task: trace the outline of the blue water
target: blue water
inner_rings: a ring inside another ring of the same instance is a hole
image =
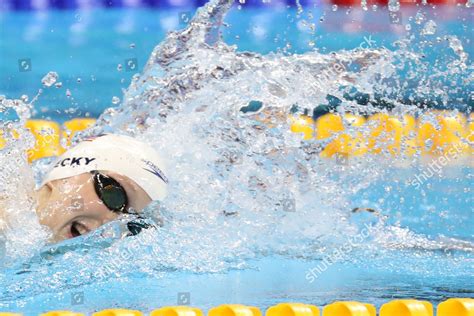
[[[0,12],[0,93],[10,98],[17,98],[26,94],[31,100],[41,88],[41,78],[49,71],[57,71],[62,88],[46,89],[35,104],[36,117],[62,121],[70,118],[89,116],[96,117],[106,108],[113,106],[112,100],[113,96],[121,97],[122,90],[129,86],[131,77],[142,69],[155,45],[163,39],[167,31],[183,28],[194,13],[194,8],[170,10],[121,9],[82,11],[75,10],[34,12],[28,11]],[[340,8],[336,11],[329,7],[316,7],[306,9],[311,10],[313,18],[307,18],[308,11],[303,15],[306,20],[312,20],[316,26],[314,34],[310,33],[295,16],[295,9],[257,8],[232,9],[226,19],[228,25],[223,32],[226,43],[237,45],[239,51],[300,53],[314,49],[324,53],[345,49],[386,47],[392,50],[394,41],[411,35],[404,27],[408,24],[412,25],[412,33],[417,34],[419,27],[413,22],[418,8],[412,7],[397,13],[400,23],[390,17],[387,9],[368,10]],[[432,10],[425,9],[437,24],[436,38],[446,35],[457,35],[470,57],[474,55],[474,23],[473,10],[461,7],[450,6]],[[474,106],[474,101],[469,93],[474,84],[464,81],[466,88],[454,95],[449,106],[458,105],[465,110],[466,105]],[[428,58],[430,62],[449,53],[440,46]],[[27,58],[31,63],[31,71],[20,71],[18,62]],[[130,59],[135,67],[128,68],[124,65]],[[71,97],[66,97],[66,89],[70,89]],[[291,48],[284,49],[287,43],[291,43]],[[316,43],[314,47],[309,45],[310,40]],[[117,70],[119,63],[123,66],[121,71]]]
[[[162,230],[163,239],[153,240],[166,256],[162,261],[136,263],[146,259],[147,249],[133,249],[133,258],[121,260],[110,277],[99,280],[90,276],[95,268],[89,260],[106,260],[110,253],[71,247],[74,251],[52,255],[43,252],[25,263],[21,262],[0,271],[0,311],[20,311],[30,316],[51,309],[70,309],[88,313],[105,308],[118,307],[138,309],[146,312],[161,306],[188,303],[205,309],[223,303],[239,303],[266,307],[284,301],[296,301],[322,305],[337,300],[356,300],[380,305],[390,299],[413,297],[435,303],[450,297],[474,297],[474,231],[473,170],[467,166],[452,166],[443,175],[433,177],[416,190],[407,183],[426,166],[421,164],[405,168],[385,167],[380,160],[373,169],[363,165],[364,170],[384,171],[380,178],[351,194],[353,189],[369,177],[355,168],[319,163],[321,176],[340,177],[340,188],[349,202],[338,207],[349,222],[362,229],[366,223],[375,224],[381,219],[366,214],[350,215],[354,207],[372,207],[384,216],[381,231],[365,240],[345,258],[331,265],[312,282],[308,271],[321,268],[327,254],[339,244],[335,240],[349,238],[354,230],[339,231],[340,227],[322,227],[332,210],[315,208],[316,215],[278,212],[263,214],[276,223],[273,231],[257,213],[253,219],[264,227],[254,235],[247,230],[259,228],[231,218],[218,219],[219,227],[212,227],[218,236],[229,237],[241,233],[245,237],[252,236],[256,239],[243,241],[250,247],[235,247],[241,252],[229,254],[215,245],[212,234],[199,235],[203,221],[183,226],[198,233],[182,234],[195,239],[173,239],[171,235],[179,232],[166,225]],[[35,104],[36,116],[60,121],[79,116],[97,116],[112,103],[112,96],[122,97],[122,90],[129,86],[131,77],[142,69],[154,46],[164,38],[166,32],[186,25],[180,18],[184,10],[167,11],[114,9],[89,11],[7,12],[0,13],[0,93],[12,98],[27,94],[31,99],[41,87],[41,78],[49,71],[58,71],[62,87],[45,89]],[[315,49],[325,53],[356,48],[363,43],[395,50],[394,42],[411,34],[404,26],[412,22],[417,8],[400,11],[401,25],[391,20],[386,10],[368,11],[340,8],[335,12],[329,7],[312,8],[316,25],[316,34],[307,33],[295,17],[295,10],[233,9],[227,17],[228,26],[223,33],[227,43],[236,44],[239,51],[299,53],[311,50],[310,41],[316,41]],[[455,7],[427,11],[437,23],[436,36],[457,35],[469,55],[468,64],[472,68],[474,22],[472,10]],[[467,82],[449,96],[464,110],[469,108],[472,82]],[[319,238],[313,233],[307,241],[284,235],[286,224],[290,233],[303,229],[326,229]],[[450,59],[441,45],[427,57],[430,61]],[[17,59],[30,59],[32,71],[19,71]],[[136,61],[136,70],[116,69],[130,59]],[[200,196],[183,200],[183,204],[200,202]],[[174,214],[176,221],[186,219],[186,214]],[[292,249],[286,238],[300,242]],[[208,262],[219,264],[211,274]],[[473,74],[471,68],[460,76]],[[231,194],[247,193],[236,189]],[[70,90],[71,98],[66,97],[66,89]],[[318,207],[327,201],[316,201]],[[302,202],[313,201],[307,196]],[[345,172],[355,175],[345,178]],[[315,221],[309,226],[307,220]]]
[[[136,309],[147,312],[161,306],[181,304],[189,304],[205,309],[224,303],[240,303],[258,306],[263,309],[280,302],[296,301],[314,304],[321,306],[336,300],[356,300],[371,303],[378,306],[390,300],[400,298],[413,298],[429,300],[435,304],[452,297],[474,297],[474,251],[472,247],[474,219],[473,197],[465,192],[473,189],[472,169],[463,169],[464,176],[459,176],[459,168],[451,169],[458,177],[440,177],[432,179],[422,186],[421,191],[401,186],[402,181],[388,180],[373,184],[352,197],[352,206],[369,206],[381,211],[388,217],[387,226],[392,224],[424,238],[420,242],[402,232],[394,232],[388,243],[393,242],[392,246],[386,248],[374,247],[371,237],[363,241],[361,247],[351,253],[349,257],[326,266],[322,263],[325,256],[319,257],[309,253],[297,257],[283,254],[260,254],[237,267],[214,273],[190,271],[148,263],[157,270],[154,274],[136,269],[137,265],[131,263],[128,269],[126,262],[134,262],[134,256],[122,263],[120,275],[90,282],[85,279],[88,269],[81,265],[77,266],[80,257],[71,257],[75,262],[72,269],[78,269],[77,274],[72,271],[54,276],[53,271],[60,271],[68,265],[68,257],[47,259],[46,255],[42,262],[32,263],[4,271],[10,277],[3,279],[4,295],[0,301],[0,311],[20,311],[30,316],[47,310],[70,309],[86,313],[116,307]],[[413,170],[394,169],[401,179],[409,178]],[[181,247],[176,246],[176,257],[183,262],[195,259],[183,257]],[[312,271],[322,271],[315,280],[307,275]],[[189,242],[201,242],[197,240],[182,240],[183,246]],[[460,245],[453,237],[469,244]],[[427,240],[438,240],[431,247]],[[361,223],[374,221],[362,219]],[[299,215],[295,213],[295,222]],[[399,197],[404,197],[403,204]]]

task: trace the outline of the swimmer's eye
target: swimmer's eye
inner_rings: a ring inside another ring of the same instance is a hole
[[[73,222],[71,225],[70,231],[73,238],[80,236],[89,232],[89,231],[86,226],[78,222]]]

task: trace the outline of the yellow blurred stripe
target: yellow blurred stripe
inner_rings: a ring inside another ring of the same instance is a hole
[[[65,139],[66,146],[70,146],[71,145],[71,141],[73,137],[76,133],[87,129],[93,125],[96,121],[95,119],[87,118],[77,118],[67,121],[63,124],[64,128],[62,135],[63,139]]]
[[[60,144],[60,129],[59,124],[51,121],[43,120],[27,120],[25,127],[30,130],[33,135],[35,136],[36,140],[35,146],[27,152],[29,162],[42,158],[47,157],[56,156],[61,153]]]
[[[51,311],[41,314],[41,316],[84,316],[84,314],[80,313],[78,313],[70,311]]]

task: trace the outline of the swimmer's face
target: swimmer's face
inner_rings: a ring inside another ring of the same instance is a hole
[[[39,218],[41,224],[49,227],[53,233],[53,242],[57,242],[65,239],[73,238],[91,231],[108,222],[117,218],[120,215],[111,211],[107,207],[96,194],[93,177],[92,173],[85,173],[69,178],[56,180],[49,182],[39,190],[40,200],[37,211]],[[127,177],[111,172],[100,172],[109,176],[118,182],[125,189],[128,199],[128,207],[133,209],[139,211],[146,207],[151,201],[147,193],[142,189],[132,180]]]

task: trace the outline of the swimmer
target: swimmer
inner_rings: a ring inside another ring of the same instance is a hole
[[[35,194],[38,201],[36,211],[40,224],[48,227],[52,233],[51,242],[57,242],[86,234],[102,225],[115,219],[122,214],[137,214],[153,201],[161,201],[166,197],[168,180],[166,176],[163,161],[155,150],[148,145],[127,136],[109,134],[85,140],[67,151],[56,160]]]

